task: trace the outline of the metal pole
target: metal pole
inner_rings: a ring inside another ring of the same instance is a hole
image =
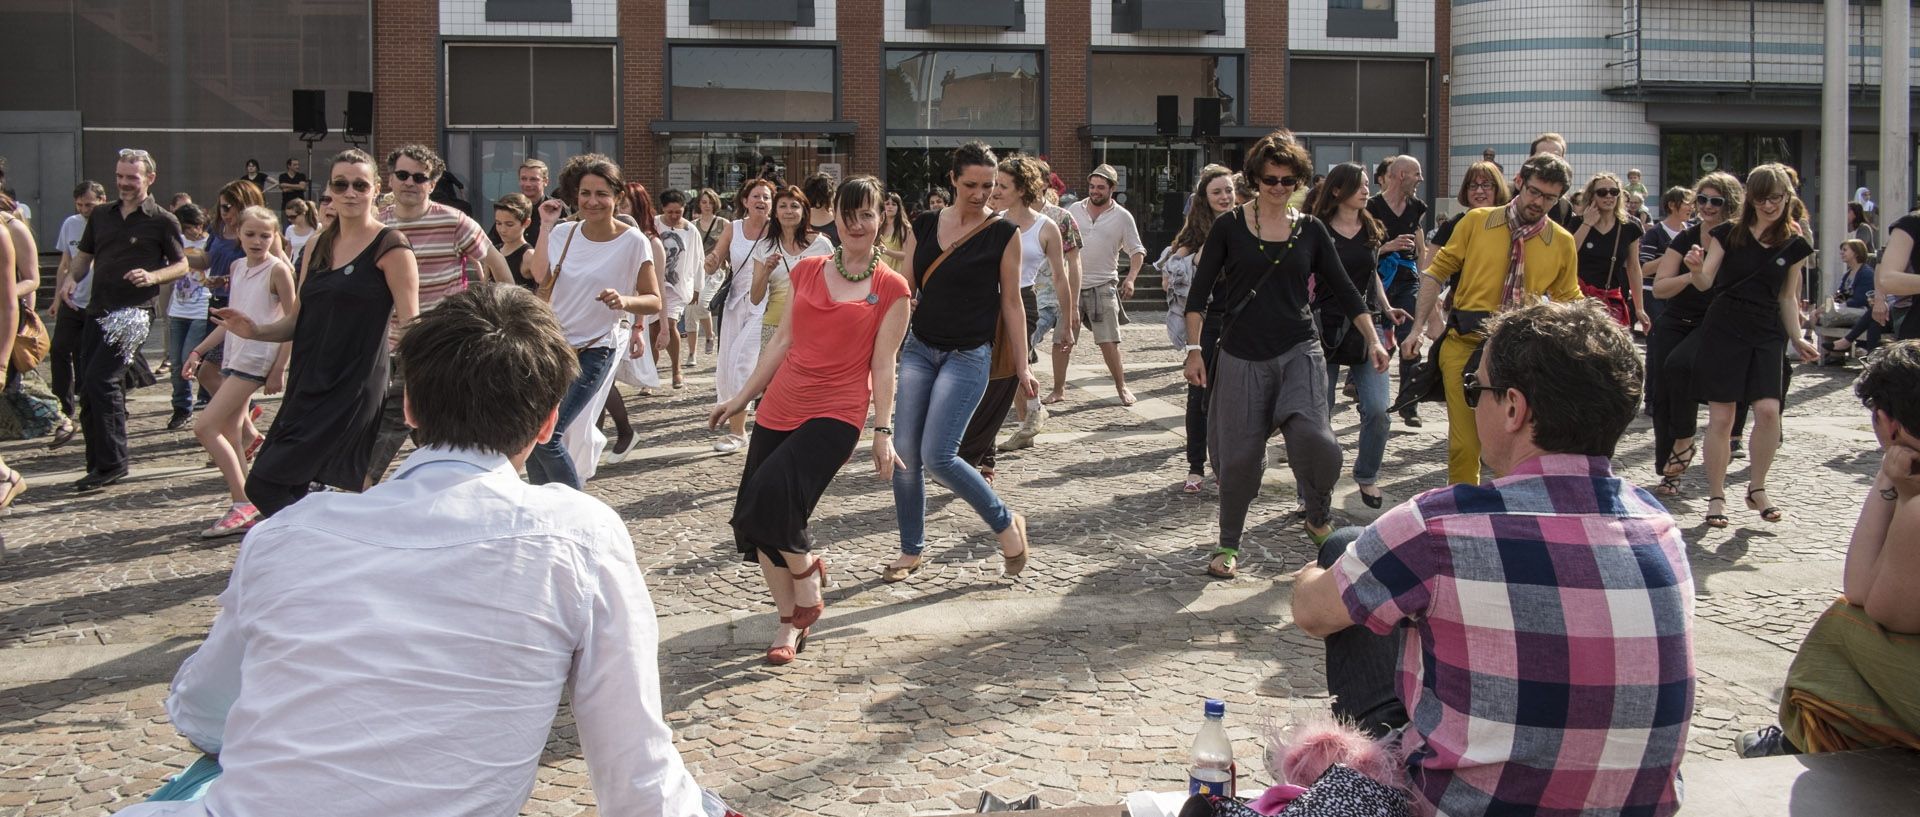
[[[1873,191],[1880,215],[1881,243],[1885,241],[1887,227],[1912,207],[1912,193],[1909,187],[1912,156],[1910,130],[1910,96],[1911,62],[1909,57],[1911,34],[1911,7],[1905,2],[1882,3],[1881,116],[1879,189]]]
[[[1824,45],[1819,194],[1816,200],[1820,259],[1820,278],[1814,291],[1824,298],[1831,290],[1826,280],[1832,271],[1842,268],[1838,253],[1840,242],[1845,236],[1849,137],[1847,79],[1847,0],[1824,0]]]

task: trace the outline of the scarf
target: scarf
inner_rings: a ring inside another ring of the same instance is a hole
[[[1511,236],[1508,273],[1503,291],[1502,309],[1522,300],[1525,294],[1523,245],[1527,240],[1542,233],[1549,220],[1544,214],[1537,222],[1523,225],[1519,223],[1517,198],[1506,207],[1506,220]]]

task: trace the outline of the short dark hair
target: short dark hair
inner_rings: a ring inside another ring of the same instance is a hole
[[[1541,153],[1530,157],[1521,167],[1518,174],[1519,181],[1524,185],[1528,180],[1535,180],[1548,184],[1560,184],[1563,189],[1570,188],[1573,172],[1570,166],[1565,160],[1554,154]]]
[[[1868,360],[1864,370],[1854,384],[1854,393],[1870,411],[1885,412],[1911,435],[1920,435],[1920,340],[1902,340],[1889,345]]]
[[[824,172],[817,172],[804,179],[800,186],[809,206],[813,208],[824,209],[831,206],[834,189],[833,177]]]
[[[529,221],[532,211],[532,206],[530,201],[525,195],[515,192],[501,196],[493,205],[496,211],[503,210],[513,215],[516,220],[523,222]]]
[[[611,158],[602,154],[590,153],[573,157],[564,165],[557,178],[556,195],[569,207],[577,208],[577,199],[580,182],[589,174],[602,179],[614,193],[617,203],[628,196],[628,187],[620,168]]]
[[[870,206],[883,212],[887,197],[883,185],[876,177],[869,175],[856,175],[848,178],[841,182],[834,194],[833,201],[839,214],[851,220],[861,208]]]
[[[1267,165],[1275,163],[1284,165],[1298,178],[1309,178],[1312,174],[1312,161],[1308,153],[1287,129],[1279,129],[1260,139],[1247,151],[1244,161],[1243,170],[1251,182],[1254,176],[1269,174]],[[1254,190],[1258,193],[1257,185]]]
[[[1640,407],[1644,369],[1631,336],[1591,298],[1572,302],[1536,302],[1498,314],[1488,323],[1485,350],[1490,386],[1515,389],[1525,395],[1533,412],[1533,443],[1546,452],[1612,457],[1619,441]]]
[[[997,168],[998,160],[988,143],[980,141],[971,141],[953,150],[950,157],[951,163],[951,173],[956,179],[971,166],[985,166],[991,170]]]
[[[389,175],[395,170],[397,160],[402,157],[406,157],[422,164],[425,168],[430,181],[437,180],[445,170],[444,161],[429,147],[419,144],[407,144],[393,150],[387,158],[386,164]]]
[[[449,296],[411,321],[396,350],[404,361],[405,393],[410,404],[416,444],[474,449],[513,456],[529,445],[580,372],[577,357],[552,310],[530,292],[516,285],[483,283]],[[475,377],[475,372],[513,372],[513,377]]]
[[[664,190],[659,196],[659,201],[662,209],[669,204],[677,203],[686,206],[688,202],[688,198],[685,192],[677,189],[669,188]]]
[[[1690,203],[1693,197],[1693,192],[1685,187],[1676,185],[1670,188],[1663,193],[1661,200],[1662,216],[1676,212]]]
[[[106,194],[103,185],[97,181],[85,180],[77,184],[73,190],[72,198],[78,199],[90,193],[104,200]]]
[[[177,221],[183,226],[205,226],[206,219],[204,210],[196,204],[188,203],[174,210],[173,213]]]

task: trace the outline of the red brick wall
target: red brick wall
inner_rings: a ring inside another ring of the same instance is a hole
[[[840,119],[857,123],[857,131],[853,139],[851,161],[843,172],[847,175],[866,174],[879,175],[883,151],[880,76],[882,61],[881,43],[884,39],[884,0],[838,0],[836,26],[840,45],[841,75]]]
[[[1090,44],[1090,22],[1083,5],[1076,9],[1057,1],[1049,6],[1046,19],[1047,63],[1043,70],[1048,98],[1048,129],[1045,149],[1051,169],[1063,179],[1071,190],[1084,191],[1086,177],[1093,167],[1089,157],[1089,147],[1080,135],[1079,128],[1086,123],[1087,55]]]
[[[1284,127],[1284,108],[1289,5],[1288,0],[1255,0],[1246,4],[1246,43],[1249,53],[1249,124],[1261,127]]]
[[[386,153],[402,145],[416,143],[437,147],[440,109],[437,59],[438,3],[421,0],[380,0],[373,4],[374,22],[372,36],[374,88],[374,139],[371,145],[376,159],[383,160]]]
[[[665,188],[664,167],[656,155],[663,147],[651,131],[651,121],[666,119],[664,105],[664,65],[665,7],[657,3],[621,3],[617,33],[620,39],[620,90],[624,135],[620,162],[628,179],[638,181],[656,192]]]
[[[1430,198],[1444,199],[1448,191],[1458,190],[1450,176],[1450,86],[1441,83],[1441,78],[1450,75],[1451,55],[1451,0],[1436,0],[1435,47],[1436,57],[1434,74],[1430,82],[1430,92],[1437,95],[1436,120],[1433,125],[1436,136],[1436,167],[1427,169],[1428,184],[1427,193]]]

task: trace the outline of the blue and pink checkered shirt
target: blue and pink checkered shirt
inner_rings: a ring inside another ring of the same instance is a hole
[[[1401,626],[1405,634],[1396,690],[1411,715],[1409,773],[1427,811],[1452,815],[1670,815],[1679,809],[1674,781],[1684,755],[1694,696],[1691,626],[1694,593],[1684,542],[1671,516],[1651,496],[1612,474],[1607,458],[1546,454],[1483,486],[1456,485],[1428,492],[1386,513],[1363,533],[1332,569],[1352,621],[1384,635]]]

